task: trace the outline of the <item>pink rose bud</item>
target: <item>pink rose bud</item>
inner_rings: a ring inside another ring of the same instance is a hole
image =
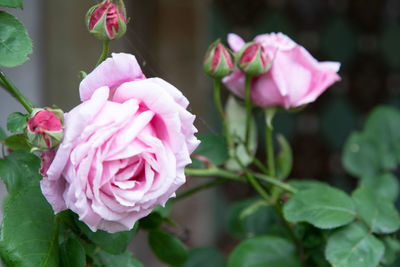
[[[37,108],[33,110],[30,118],[27,123],[26,134],[28,140],[32,146],[31,152],[37,151],[42,152],[50,150],[55,148],[61,141],[63,137],[63,112],[59,109],[55,109],[47,108],[43,109]]]
[[[116,4],[109,0],[106,0],[101,3],[94,6],[87,12],[86,17],[86,24],[90,32],[95,35],[98,39],[103,40],[110,40],[117,39],[124,35],[126,31],[126,13],[124,5],[121,0]]]
[[[260,75],[266,73],[271,67],[272,61],[269,57],[265,52],[261,44],[252,42],[244,46],[244,47],[237,55],[238,63],[238,67],[245,73],[249,75],[254,76]]]
[[[227,48],[218,40],[210,46],[206,54],[203,67],[205,73],[214,78],[221,78],[226,76],[233,72],[234,66],[232,58]]]

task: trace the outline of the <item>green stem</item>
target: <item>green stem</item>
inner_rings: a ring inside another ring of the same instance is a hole
[[[297,191],[298,190],[292,187],[288,184],[284,183],[279,180],[275,178],[264,175],[259,173],[255,173],[254,176],[259,179],[267,182],[282,189],[287,191],[288,192],[295,194]]]
[[[231,138],[230,135],[226,119],[226,116],[223,109],[221,98],[220,87],[221,83],[221,79],[215,78],[214,81],[214,101],[218,111],[223,123],[224,131],[225,136],[228,144],[229,151],[232,151],[233,149],[233,143]]]
[[[265,130],[266,132],[265,137],[265,141],[267,160],[267,165],[269,173],[269,176],[277,180],[276,176],[275,163],[274,155],[273,138],[273,133],[272,135],[273,129],[272,123],[275,113],[276,113],[276,109],[272,107],[273,108],[267,108],[265,111],[265,118],[266,126]],[[274,186],[271,188],[272,202],[276,203],[278,199],[281,192],[281,191],[280,187]]]
[[[1,86],[5,89],[21,103],[27,111],[29,113],[31,113],[34,106],[15,86],[10,82],[3,72],[0,71],[0,77],[1,83],[0,81]]]
[[[217,168],[201,169],[197,169],[185,168],[185,174],[189,176],[202,177],[217,177],[222,178],[226,180],[231,180],[241,182],[249,182],[236,174],[228,171]],[[276,186],[281,188],[286,191],[291,193],[295,193],[298,191],[289,185],[279,180],[265,175],[260,173],[253,173],[247,170],[239,159],[240,164],[246,172],[252,174],[250,175],[260,180]]]
[[[306,257],[304,252],[304,248],[301,242],[302,241],[298,239],[294,233],[293,227],[290,224],[284,217],[282,211],[282,209],[279,203],[275,203],[275,207],[278,214],[279,214],[280,218],[288,231],[289,234],[296,246],[300,261],[301,261],[301,266],[303,267],[307,266],[305,264]]]
[[[103,42],[103,46],[102,53],[98,61],[96,66],[97,66],[101,63],[107,58],[109,51],[109,45],[110,41],[108,40],[104,40]]]
[[[262,198],[264,198],[269,204],[271,201],[271,199],[269,195],[260,184],[254,177],[252,174],[252,173],[246,171],[246,176],[249,182],[252,186],[259,194]]]
[[[261,197],[265,199],[269,204],[271,200],[271,199],[269,195],[264,189],[258,182],[253,175],[246,167],[236,155],[235,158],[238,163],[245,172],[246,177],[251,185],[257,191]]]
[[[265,112],[266,125],[265,146],[266,144],[267,165],[269,172],[269,176],[274,177],[276,176],[275,168],[274,155],[274,151],[272,134],[273,130],[272,121],[275,114],[275,109],[271,108],[272,109],[267,109]]]
[[[246,147],[244,143],[240,140],[241,142],[244,146],[248,155],[252,157],[251,159],[251,163],[254,163],[257,168],[259,168],[259,170],[266,174],[269,174],[269,172],[268,170],[260,160],[252,153],[248,147]]]
[[[180,194],[175,198],[171,199],[171,202],[174,202],[180,200],[189,196],[200,191],[216,186],[226,182],[228,181],[223,179],[219,179],[214,181],[200,185],[184,192],[185,193]]]
[[[204,176],[211,177],[213,176],[223,178],[229,180],[233,180],[241,182],[247,182],[236,174],[234,173],[217,168],[201,169],[195,169],[185,168],[185,174],[189,176]]]
[[[250,95],[250,88],[252,77],[251,75],[246,75],[245,86],[245,95],[246,115],[246,123],[245,142],[245,146],[248,147],[248,146],[250,131],[251,114],[252,106]]]

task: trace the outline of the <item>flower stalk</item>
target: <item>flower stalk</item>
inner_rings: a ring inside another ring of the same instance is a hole
[[[232,140],[230,134],[226,119],[226,116],[222,106],[220,88],[221,83],[221,79],[219,78],[214,78],[214,101],[217,108],[219,114],[222,120],[224,131],[224,132],[228,146],[228,148],[229,152],[233,150],[234,149]]]
[[[104,40],[103,43],[102,53],[96,65],[97,66],[103,62],[107,57],[109,53],[109,45],[110,41],[108,40]]]
[[[245,147],[248,148],[249,139],[250,131],[251,114],[252,110],[252,105],[250,95],[250,88],[252,77],[251,75],[247,74],[246,73],[245,88],[245,96],[246,116],[246,123],[245,142]]]

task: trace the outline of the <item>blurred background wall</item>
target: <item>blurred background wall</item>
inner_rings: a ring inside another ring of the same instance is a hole
[[[225,41],[227,32],[236,32],[249,41],[257,34],[282,31],[307,49],[319,60],[336,60],[342,63],[340,74],[343,80],[326,91],[317,102],[310,104],[301,114],[279,114],[275,121],[277,131],[286,135],[292,144],[295,160],[291,177],[316,178],[349,189],[355,181],[344,173],[341,163],[341,148],[351,130],[359,129],[365,115],[377,104],[387,104],[400,107],[400,1],[394,0],[259,0],[255,1],[235,0],[125,0],[128,14],[131,19],[126,36],[112,44],[112,51],[121,51],[135,54],[148,77],[155,76],[163,78],[182,90],[191,102],[190,109],[197,116],[196,125],[201,133],[218,133],[220,129],[212,99],[212,82],[202,71],[202,59],[209,44],[219,37]],[[34,45],[34,53],[29,61],[19,68],[5,70],[15,84],[38,105],[56,104],[67,111],[79,103],[78,90],[80,69],[90,73],[101,51],[101,43],[87,33],[84,23],[84,16],[89,7],[98,2],[89,0],[25,0],[23,10],[15,14],[26,24]],[[173,209],[173,216],[179,223],[178,235],[190,246],[217,244],[226,252],[236,243],[222,231],[229,201],[246,197],[252,194],[252,190],[231,183],[216,191],[210,191],[192,197],[183,203],[178,203]],[[148,266],[161,266],[140,240],[146,238],[142,233],[132,243],[134,254]],[[0,127],[5,127],[7,113],[22,109],[4,92],[0,90]],[[184,189],[198,182],[194,177]]]

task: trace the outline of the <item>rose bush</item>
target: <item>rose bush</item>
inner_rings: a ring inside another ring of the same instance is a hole
[[[281,106],[287,109],[297,107],[312,102],[332,84],[341,79],[337,73],[340,67],[340,63],[336,62],[319,62],[303,47],[297,44],[284,34],[280,33],[271,33],[256,36],[254,41],[261,44],[268,57],[273,59],[272,67],[267,73],[254,77],[251,84],[251,98],[253,102],[260,107]],[[245,74],[237,68],[231,75],[223,79],[224,84],[236,95],[243,98],[245,89]],[[242,38],[235,34],[228,34],[228,42],[231,48],[235,52],[239,52],[245,44]]]
[[[157,78],[146,79],[133,55],[115,54],[102,63],[81,82],[79,90],[82,103],[65,114],[65,130],[64,139],[55,153],[51,151],[42,155],[42,165],[41,172],[44,177],[41,183],[42,192],[56,213],[69,208],[79,215],[79,219],[86,223],[94,231],[100,229],[112,232],[131,229],[137,220],[149,214],[156,205],[165,203],[185,181],[184,167],[191,162],[190,155],[199,143],[194,134],[197,130],[193,125],[195,116],[187,111],[188,101],[178,89],[161,79]]]

